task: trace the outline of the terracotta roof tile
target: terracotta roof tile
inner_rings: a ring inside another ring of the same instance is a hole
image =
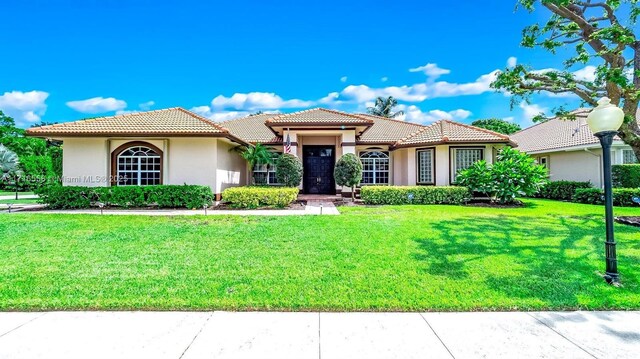
[[[221,123],[220,126],[227,129],[236,136],[253,143],[281,143],[283,139],[279,136],[276,136],[272,130],[264,124],[266,120],[273,117],[275,114],[258,114],[226,121]]]
[[[27,130],[28,135],[43,136],[68,136],[127,135],[223,135],[229,132],[212,121],[184,109],[175,107],[167,109],[118,115],[114,116],[102,117],[31,128]]]
[[[357,141],[361,143],[386,143],[384,142],[394,143],[399,139],[407,137],[424,128],[425,126],[419,124],[381,117],[365,114],[358,114],[359,116],[373,120],[373,126],[363,133]]]
[[[396,146],[403,147],[414,145],[424,145],[442,143],[471,142],[490,142],[511,143],[509,136],[488,130],[448,120],[440,120],[409,136],[402,139],[397,142]]]
[[[266,125],[273,125],[294,123],[333,124],[373,125],[373,120],[364,117],[359,115],[351,114],[339,111],[320,108],[316,108],[312,109],[285,114],[276,115],[266,120]]]
[[[518,149],[527,152],[531,152],[548,151],[578,146],[593,145],[599,145],[599,139],[593,135],[586,122],[586,114],[589,110],[577,110],[577,118],[574,120],[565,120],[556,118],[537,124],[511,135],[511,138],[518,142]]]

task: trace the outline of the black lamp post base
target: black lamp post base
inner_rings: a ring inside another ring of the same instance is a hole
[[[603,277],[608,284],[618,284],[619,282],[619,277],[618,273],[605,273],[605,274]]]

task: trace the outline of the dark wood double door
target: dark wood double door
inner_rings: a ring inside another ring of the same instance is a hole
[[[303,146],[303,165],[304,169],[303,184],[303,192],[306,194],[335,194],[335,183],[333,175],[335,159],[335,146]]]

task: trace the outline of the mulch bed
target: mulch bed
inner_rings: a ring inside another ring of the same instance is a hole
[[[479,200],[472,200],[474,201],[470,201],[465,205],[477,207],[498,208],[519,208],[524,207],[524,203],[520,201],[516,201],[515,203],[509,204],[501,204],[483,200],[477,201]]]
[[[621,217],[616,217],[615,220],[616,222],[633,226],[640,227],[640,216],[619,216]]]
[[[259,210],[263,209],[274,210],[304,210],[307,203],[307,200],[297,200],[293,202],[287,207],[283,208],[262,207],[254,208]],[[229,203],[221,203],[216,206],[211,208],[213,210],[228,210],[245,211],[248,209],[242,209],[231,207]],[[253,210],[255,209],[250,209]]]

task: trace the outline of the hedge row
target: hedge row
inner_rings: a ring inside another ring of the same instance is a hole
[[[467,201],[470,197],[469,191],[466,187],[450,186],[362,186],[360,194],[361,198],[365,204],[374,205],[391,205],[414,204],[461,204]]]
[[[640,188],[640,164],[626,164],[622,165],[612,165],[613,186],[619,188]]]
[[[614,206],[634,206],[638,204],[633,202],[633,198],[640,198],[640,188],[613,188],[613,198]],[[604,194],[603,190],[595,188],[591,188],[587,189],[577,189],[574,196],[573,200],[578,203],[597,204],[604,204],[604,200],[603,198]]]
[[[590,182],[566,181],[555,181],[546,183],[540,190],[536,195],[536,197],[543,198],[568,201],[572,200],[575,193],[576,189],[583,188],[591,188],[592,186]]]
[[[298,192],[298,188],[292,187],[270,187],[248,186],[246,187],[236,187],[225,189],[222,194],[222,201],[229,202],[232,207],[248,209],[262,207],[271,207],[282,208],[287,206],[297,199]]]
[[[52,185],[42,187],[36,190],[40,198],[40,202],[46,204],[53,209],[83,209],[98,206],[100,202],[107,206],[115,206],[125,208],[155,206],[162,208],[202,208],[205,204],[209,205],[213,203],[214,196],[209,186],[189,185],[167,185],[145,186],[99,187],[88,187]]]

